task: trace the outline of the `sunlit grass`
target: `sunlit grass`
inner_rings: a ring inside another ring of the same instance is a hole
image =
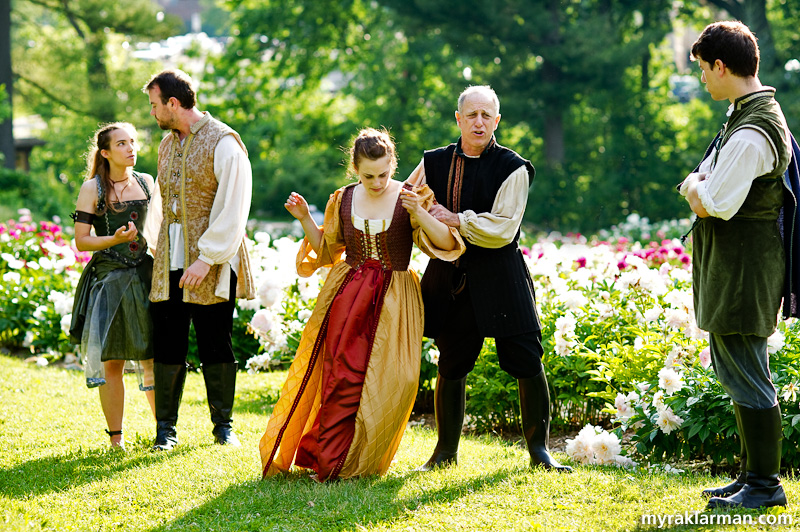
[[[416,427],[407,431],[393,465],[386,477],[349,480],[320,485],[300,473],[261,481],[257,445],[285,374],[239,375],[234,425],[243,444],[240,449],[214,446],[201,374],[189,374],[178,426],[180,445],[171,453],[150,452],[154,426],[144,396],[135,390],[135,378],[131,375],[126,408],[127,453],[110,452],[96,390],[85,389],[82,374],[48,367],[41,368],[0,355],[0,518],[0,530],[83,530],[292,531],[325,530],[469,531],[474,530],[637,530],[643,513],[692,515],[706,504],[699,494],[703,487],[725,481],[702,475],[670,475],[641,469],[632,471],[579,466],[571,476],[528,470],[523,447],[492,437],[464,437],[458,467],[423,474],[412,471],[426,459],[436,440],[433,431]],[[797,479],[784,481],[791,504],[800,494]],[[718,527],[677,526],[670,530],[714,530]],[[792,504],[785,513],[800,524],[797,508]],[[726,527],[726,530],[759,530],[758,526]]]

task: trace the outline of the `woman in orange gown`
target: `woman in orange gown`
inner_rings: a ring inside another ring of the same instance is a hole
[[[307,325],[287,378],[259,446],[264,478],[289,469],[293,465],[315,471],[318,481],[386,473],[397,450],[413,406],[418,385],[423,325],[423,309],[418,276],[409,266],[413,242],[429,256],[451,261],[459,257],[465,248],[459,234],[427,213],[435,200],[428,186],[415,188],[392,179],[396,166],[395,147],[388,133],[368,128],[360,132],[350,151],[352,168],[359,180],[332,193],[327,205],[322,229],[311,219],[305,199],[293,192],[284,206],[303,226],[306,236],[297,257],[298,275],[309,276],[320,267],[332,266]]]

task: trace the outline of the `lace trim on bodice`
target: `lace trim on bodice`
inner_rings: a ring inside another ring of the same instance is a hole
[[[351,219],[354,227],[357,231],[362,233],[364,237],[362,243],[365,256],[372,259],[380,260],[378,248],[379,244],[378,239],[378,234],[387,231],[391,224],[391,219],[366,219],[362,218],[353,212]]]
[[[352,197],[354,185],[345,189],[342,204],[342,209],[347,256],[346,260],[353,268],[359,268],[366,260],[373,259],[379,262],[383,270],[407,270],[412,246],[412,230],[409,217],[398,197],[392,219],[382,220],[364,219],[354,214]]]

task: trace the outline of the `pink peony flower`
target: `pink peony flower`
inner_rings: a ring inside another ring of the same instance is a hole
[[[706,370],[711,364],[710,348],[707,347],[701,351],[699,355],[700,365]]]

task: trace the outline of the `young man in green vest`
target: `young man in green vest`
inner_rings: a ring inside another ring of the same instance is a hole
[[[742,445],[741,473],[729,486],[704,490],[704,495],[711,497],[707,507],[737,507],[754,508],[786,505],[786,496],[778,478],[781,454],[781,414],[769,369],[767,338],[774,332],[784,286],[785,270],[784,250],[778,224],[784,191],[782,177],[789,163],[791,151],[790,134],[773,88],[761,85],[758,76],[759,52],[756,39],[747,26],[738,22],[717,22],[706,27],[690,51],[702,71],[701,78],[714,101],[729,100],[728,119],[708,155],[696,172],[689,174],[679,189],[699,219],[693,230],[693,272],[695,312],[698,326],[708,332],[712,361],[720,383],[732,399]]]

